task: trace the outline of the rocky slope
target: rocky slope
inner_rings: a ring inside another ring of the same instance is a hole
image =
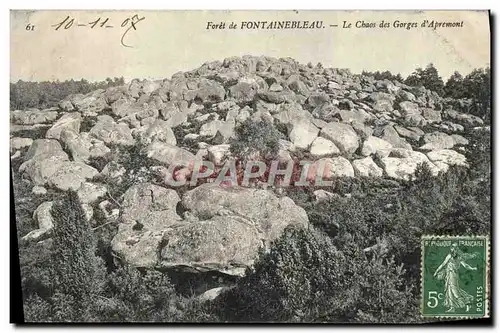
[[[76,190],[90,219],[98,208],[107,219],[119,222],[118,232],[112,240],[112,248],[117,258],[140,267],[180,268],[195,271],[215,271],[240,276],[255,258],[259,247],[269,245],[288,225],[307,226],[309,217],[290,199],[261,188],[223,187],[205,184],[182,193],[163,184],[137,181],[119,198],[110,198],[107,194],[109,189],[102,177],[117,179],[142,172],[158,172],[173,164],[188,167],[197,159],[208,159],[218,166],[229,157],[229,142],[235,135],[235,127],[248,119],[273,123],[287,138],[280,141],[279,159],[290,159],[299,154],[330,165],[326,177],[384,177],[400,180],[411,176],[419,163],[427,163],[432,172],[446,171],[450,165],[468,165],[463,153],[468,144],[463,132],[484,125],[480,118],[453,110],[458,101],[444,99],[423,87],[410,87],[395,81],[377,81],[368,76],[353,75],[348,71],[300,64],[291,59],[243,56],[207,63],[192,71],[173,75],[171,79],[155,81],[135,80],[124,86],[95,91],[86,95],[71,95],[59,103],[59,107],[43,110],[11,110],[11,159],[23,162],[17,170],[32,188],[33,195],[44,195],[47,190]],[[132,147],[138,142],[144,145],[149,164],[130,171],[115,162],[113,151],[118,147]],[[50,209],[52,201],[43,203],[32,215],[40,227],[22,238],[26,241],[37,241],[49,236],[53,225]]]

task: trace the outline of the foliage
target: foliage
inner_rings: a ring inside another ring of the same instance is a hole
[[[173,288],[167,276],[155,270],[148,270],[143,274],[136,268],[128,266],[122,266],[108,276],[104,294],[100,303],[101,320],[117,322],[160,322],[165,321],[169,322],[176,321],[180,315],[180,311],[177,307],[177,297]]]
[[[109,78],[101,82],[89,82],[85,80],[76,81],[72,79],[62,82],[57,81],[29,82],[20,80],[15,83],[10,83],[10,106],[11,110],[33,108],[43,109],[57,106],[60,101],[69,95],[78,93],[85,94],[98,89],[105,89],[114,86],[124,85],[124,81],[123,77],[113,79]]]
[[[481,117],[485,120],[489,120],[491,111],[491,71],[489,67],[487,68],[479,68],[475,69],[470,73],[464,77],[456,71],[447,82],[445,88],[445,96],[457,99],[467,98],[472,99],[472,108],[467,111]]]
[[[313,229],[308,230],[288,228],[280,238],[273,243],[269,253],[262,252],[253,269],[239,282],[235,288],[223,295],[219,302],[219,314],[224,320],[231,321],[324,322],[348,322],[362,320],[368,315],[377,322],[399,322],[408,321],[408,317],[415,309],[411,303],[405,304],[410,294],[410,288],[405,286],[402,277],[404,271],[400,265],[396,266],[393,260],[380,257],[368,258],[347,233],[344,243],[336,245],[325,234]]]
[[[410,75],[405,79],[405,84],[412,86],[424,86],[425,88],[436,92],[438,95],[443,96],[444,92],[444,83],[437,70],[431,62],[425,69],[418,68]]]
[[[283,136],[281,132],[279,132],[273,124],[265,121],[255,121],[248,119],[235,128],[236,136],[230,143],[231,145],[231,152],[233,155],[245,160],[249,158],[264,157],[268,155],[275,156],[279,150],[279,141]]]
[[[384,72],[379,71],[373,72],[363,71],[361,76],[371,76],[376,80],[384,80],[397,81],[402,83],[404,80],[400,73],[394,75],[389,71],[382,71]]]
[[[480,116],[484,119],[489,119],[491,110],[491,72],[489,67],[484,69],[475,69],[469,74],[464,78],[464,85],[467,89],[463,89],[468,93],[464,96],[467,97],[472,98],[476,106],[475,113]]]
[[[449,78],[445,85],[444,89],[444,93],[446,97],[450,97],[456,99],[463,98],[467,93],[466,88],[464,85],[464,79],[462,75],[458,72],[456,70],[453,75]]]

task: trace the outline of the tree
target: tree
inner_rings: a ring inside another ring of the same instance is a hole
[[[462,75],[458,72],[456,70],[453,75],[448,79],[444,88],[444,92],[446,97],[449,97],[457,99],[466,97],[467,92],[464,85],[464,79]]]
[[[484,120],[489,119],[491,106],[490,104],[491,94],[491,72],[489,67],[484,69],[475,69],[469,74],[465,77],[463,82],[465,89],[467,93],[467,97],[472,98],[476,107],[476,113],[481,116]]]
[[[58,319],[66,321],[87,321],[94,316],[93,309],[97,296],[102,289],[105,271],[102,260],[95,255],[96,241],[92,230],[75,191],[69,191],[65,199],[59,202],[54,202],[51,212],[54,221],[53,238],[53,250],[50,262],[50,268],[52,296],[51,300],[53,313]]]
[[[418,68],[405,80],[405,84],[412,86],[424,86],[425,88],[436,92],[438,95],[443,96],[444,92],[444,83],[437,70],[431,62],[425,69]]]

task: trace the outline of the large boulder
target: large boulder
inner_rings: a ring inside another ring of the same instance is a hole
[[[323,158],[316,161],[310,165],[307,171],[307,180],[315,182],[319,179],[321,181],[329,181],[336,178],[345,177],[354,177],[355,173],[350,161],[343,157],[339,156],[338,157],[328,158]]]
[[[412,149],[411,144],[408,143],[404,138],[400,137],[398,133],[392,125],[388,125],[376,130],[374,133],[374,135],[390,143],[395,148],[401,148],[410,150]]]
[[[237,187],[222,187],[212,183],[207,183],[187,192],[182,199],[183,206],[197,222],[192,222],[184,228],[175,229],[164,236],[167,246],[162,252],[162,266],[176,266],[181,263],[197,270],[218,270],[228,274],[242,275],[246,267],[251,266],[261,246],[269,246],[272,241],[279,237],[287,226],[305,227],[308,223],[307,214],[288,197],[277,198],[271,191]]]
[[[52,176],[63,165],[68,162],[69,159],[67,154],[63,151],[61,146],[58,141],[47,139],[38,139],[33,142],[24,157],[24,163],[19,168],[19,173],[22,174],[32,181],[34,185],[45,185]]]
[[[114,255],[123,261],[131,265],[138,267],[156,267],[159,263],[159,254],[161,249],[163,234],[167,229],[181,222],[181,218],[176,214],[176,207],[180,199],[175,191],[147,183],[143,183],[132,187],[127,190],[124,195],[122,205],[123,212],[122,217],[122,223],[119,225],[117,233],[112,240],[111,244]]]
[[[72,112],[74,113],[69,113],[65,114],[47,131],[46,136],[47,139],[55,139],[59,140],[61,132],[66,129],[70,129],[77,133],[80,131],[81,119],[82,119],[81,114],[77,112]]]
[[[104,184],[85,182],[77,189],[77,194],[79,199],[82,204],[91,204],[97,201],[101,198],[105,196],[107,192],[107,188]]]
[[[383,176],[383,170],[374,162],[370,156],[363,159],[352,160],[352,166],[354,170],[355,175],[359,177],[376,177],[378,178]]]
[[[451,165],[468,166],[468,164],[465,156],[453,150],[447,149],[442,149],[440,150],[435,150],[427,153],[428,159],[445,171],[447,170],[447,165]]]
[[[106,144],[119,145],[134,145],[135,141],[127,124],[123,123],[118,124],[114,122],[113,118],[107,115],[102,115],[97,118],[98,120],[96,124],[92,128],[89,133],[92,136],[102,141]]]
[[[57,119],[58,112],[54,110],[39,110],[35,109],[33,110],[28,110],[24,111],[20,110],[16,110],[11,112],[11,122],[21,125],[29,125],[40,124],[51,123]]]
[[[318,137],[316,138],[315,138],[311,145],[310,149],[310,153],[312,157],[317,158],[327,157],[331,156],[340,155],[341,152],[333,142],[322,137]]]
[[[462,113],[451,109],[447,109],[449,110],[444,111],[444,116],[449,119],[461,124],[467,127],[482,126],[484,123],[482,119],[476,116],[469,114]]]
[[[193,166],[195,159],[195,155],[185,149],[162,142],[157,141],[152,143],[147,147],[146,152],[147,156],[152,159],[166,166],[174,165],[181,167]]]
[[[177,143],[176,138],[172,129],[166,125],[166,121],[159,119],[155,119],[151,124],[141,127],[138,132],[139,137],[144,141],[142,142],[150,143],[155,141],[163,142],[175,146]]]
[[[195,99],[199,99],[203,103],[215,103],[223,101],[225,97],[225,90],[223,86],[219,83],[215,81],[204,79],[199,83],[199,87],[195,95]]]
[[[296,148],[303,149],[308,149],[313,141],[317,136],[319,132],[318,128],[310,122],[304,122],[295,125],[289,134],[290,140]]]
[[[370,136],[363,142],[361,150],[361,155],[366,156],[368,156],[374,154],[378,151],[382,149],[389,149],[393,147],[394,146],[390,143],[382,139],[372,136]]]
[[[384,170],[386,175],[391,178],[408,180],[414,173],[418,165],[424,163],[429,166],[433,174],[437,174],[439,170],[427,157],[427,156],[422,153],[410,150],[399,148],[394,148],[389,153],[387,157],[383,157],[380,159],[380,163]]]
[[[428,133],[423,136],[423,140],[424,144],[419,148],[422,150],[433,150],[448,149],[453,147],[455,143],[454,138],[444,133],[436,131],[437,132]]]
[[[336,146],[344,153],[351,154],[355,152],[359,146],[359,138],[357,134],[354,130],[351,125],[342,123],[331,122],[327,125],[321,129],[320,136],[325,138],[335,143]]]
[[[30,138],[26,138],[14,137],[10,139],[10,149],[11,153],[13,153],[17,150],[27,147],[31,146],[33,142],[34,141]]]
[[[103,157],[112,151],[104,144],[104,142],[91,136],[86,132],[78,134],[72,130],[68,129],[64,129],[60,135],[60,140],[63,145],[67,151],[71,154],[73,161],[89,163],[90,158],[94,158]]]
[[[50,177],[48,180],[49,185],[65,191],[70,189],[75,191],[79,189],[82,184],[87,180],[91,180],[92,179],[99,174],[99,171],[92,167],[87,165],[82,162],[63,162],[57,169]]]

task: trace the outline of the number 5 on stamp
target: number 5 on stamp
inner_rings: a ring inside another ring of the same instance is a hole
[[[489,317],[489,274],[490,270],[489,263],[489,238],[485,236],[423,236],[421,243],[421,313],[423,317],[464,318],[484,318]]]

